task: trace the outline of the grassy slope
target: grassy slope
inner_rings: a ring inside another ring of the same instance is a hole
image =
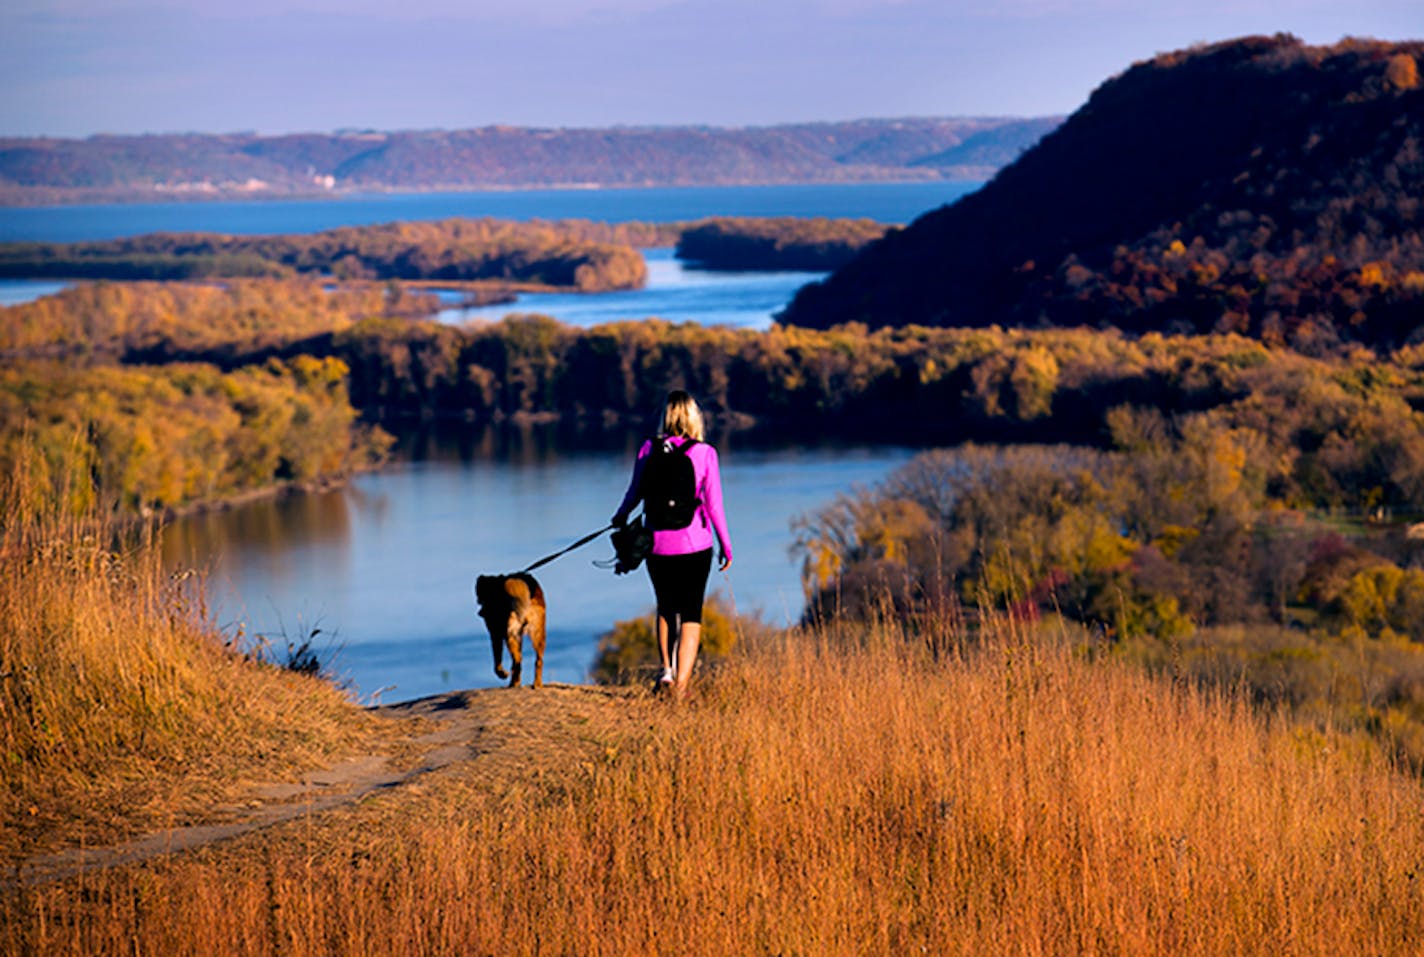
[[[529,692],[507,693],[518,714],[504,730],[524,742],[504,763],[460,765],[362,805],[156,865],[124,869],[4,897],[0,947],[60,953],[128,951],[136,940],[154,952],[313,953],[857,953],[930,952],[1307,953],[1408,952],[1424,932],[1415,871],[1424,832],[1418,783],[1394,774],[1369,747],[1251,716],[1241,704],[1150,679],[1130,667],[1083,663],[1060,644],[1004,626],[982,647],[935,663],[890,629],[849,635],[795,634],[761,643],[719,671],[694,707],[676,711],[637,697],[552,727],[553,699]]]
[[[5,522],[0,528],[0,862],[58,846],[105,842],[138,830],[180,822],[231,795],[245,777],[283,778],[325,763],[343,750],[374,744],[388,732],[331,685],[247,659],[205,619],[196,577],[168,575],[158,564],[155,549],[145,542],[114,550],[115,532],[97,520],[65,517],[59,504],[74,499],[67,491],[45,491],[27,482],[10,482],[0,493]]]

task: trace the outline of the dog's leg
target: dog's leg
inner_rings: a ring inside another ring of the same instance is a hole
[[[496,633],[492,627],[490,633],[495,674],[502,679],[507,677],[508,673],[503,664],[504,641]]]
[[[533,648],[536,655],[535,677],[533,687],[538,688],[543,687],[542,676],[546,638],[546,616],[545,609],[539,605],[535,605],[530,608],[529,623],[529,632]]]
[[[498,636],[494,628],[489,628],[492,647],[492,651],[495,673],[499,678],[503,679],[507,677],[508,673],[503,665],[503,655],[504,641],[501,636]]]
[[[522,654],[521,650],[523,627],[522,622],[516,617],[511,615],[508,625],[506,644],[510,653],[511,669],[509,687],[516,687],[520,684],[522,668]]]

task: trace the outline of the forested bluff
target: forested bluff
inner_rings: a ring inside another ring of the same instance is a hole
[[[802,290],[785,314],[785,321],[821,328],[847,322],[960,326],[1096,326],[1130,331],[1235,332],[1308,351],[1328,352],[1342,343],[1407,343],[1424,315],[1424,88],[1424,43],[1351,40],[1320,48],[1280,35],[1255,37],[1160,55],[1108,80],[1065,122],[976,192],[876,242],[825,282]]]

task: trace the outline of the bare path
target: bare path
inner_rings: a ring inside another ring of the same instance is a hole
[[[631,699],[645,697],[641,692],[588,686],[549,685],[538,691],[526,688],[455,692],[374,709],[390,718],[424,718],[439,724],[432,732],[428,722],[412,722],[412,726],[426,731],[407,740],[416,755],[414,761],[378,754],[356,754],[328,769],[309,773],[296,783],[254,783],[241,805],[214,807],[212,816],[222,820],[155,831],[115,845],[69,849],[24,860],[3,882],[30,885],[68,878],[87,872],[188,851],[298,818],[354,803],[367,795],[398,788],[413,780],[460,762],[483,761],[491,775],[507,774],[532,765],[560,763],[586,734],[585,728],[624,724]]]

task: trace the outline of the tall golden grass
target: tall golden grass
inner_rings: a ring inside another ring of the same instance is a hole
[[[430,954],[985,954],[1292,954],[1417,953],[1424,938],[1424,789],[1393,771],[1373,747],[1255,715],[1231,697],[1157,680],[1129,666],[1086,662],[1061,642],[1004,622],[986,625],[984,641],[932,659],[894,623],[853,631],[796,632],[757,642],[716,672],[689,708],[633,700],[645,731],[631,737],[588,732],[586,757],[555,776],[481,777],[477,765],[351,810],[180,859],[17,892],[3,899],[3,946],[48,953]]]
[[[313,764],[372,731],[375,724],[331,685],[250,661],[205,619],[196,576],[172,576],[161,567],[149,535],[121,535],[92,508],[73,507],[89,498],[77,490],[47,486],[39,456],[22,457],[0,485],[0,504],[6,519],[0,531],[0,835],[0,860],[63,844],[108,841],[133,828],[171,823],[227,795],[240,778],[257,774],[276,775]]]

